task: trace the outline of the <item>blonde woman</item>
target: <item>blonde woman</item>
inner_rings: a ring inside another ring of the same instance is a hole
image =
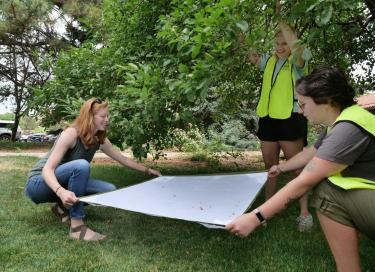
[[[124,166],[152,175],[159,176],[161,175],[159,171],[148,168],[124,156],[112,146],[106,135],[109,122],[108,103],[98,98],[91,98],[82,105],[79,115],[72,124],[65,129],[55,143],[53,147],[47,155],[39,161],[36,164],[29,173],[28,180],[25,190],[27,196],[35,203],[55,202],[56,203],[52,208],[53,213],[59,217],[62,222],[68,222],[70,218],[70,227],[69,236],[74,239],[93,241],[103,240],[106,236],[94,231],[86,226],[83,221],[85,217],[84,207],[83,203],[78,200],[79,197],[90,194],[99,193],[115,190],[116,188],[113,184],[103,181],[90,178],[90,163],[96,151],[100,149],[104,153]]]
[[[307,143],[307,121],[302,114],[298,114],[298,108],[294,85],[298,79],[307,74],[307,59],[303,58],[303,47],[297,43],[297,36],[294,30],[289,26],[283,22],[279,22],[279,26],[280,30],[275,34],[275,46],[273,54],[261,54],[253,53],[249,54],[248,60],[259,68],[263,73],[263,80],[256,111],[259,119],[258,125],[257,136],[261,142],[261,149],[263,159],[266,169],[279,163],[280,152],[283,151],[284,158],[289,159],[301,151]],[[298,230],[301,232],[309,231],[313,225],[313,218],[308,209],[308,197],[305,195],[299,199],[300,209],[300,213],[296,220],[298,225]],[[265,189],[266,199],[271,198],[277,191],[277,177],[268,177]],[[276,1],[277,11],[281,8],[280,1]]]

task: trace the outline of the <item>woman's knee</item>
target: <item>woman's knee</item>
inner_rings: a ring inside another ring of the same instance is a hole
[[[106,188],[106,191],[112,191],[117,190],[117,188],[114,184],[110,183],[109,182]]]
[[[116,186],[111,183],[99,180],[90,180],[87,185],[86,190],[86,194],[90,195],[93,194],[99,193],[103,193],[116,190],[117,188]]]
[[[90,169],[90,163],[87,161],[83,159],[79,159],[72,162],[74,162],[74,167],[76,170],[85,171],[89,171]]]
[[[70,181],[82,181],[87,182],[85,181],[89,179],[90,173],[90,163],[87,161],[83,159],[77,159],[79,160],[75,160],[64,163],[57,167],[55,171],[55,174],[59,182],[63,187],[67,188]]]
[[[279,160],[280,150],[276,144],[272,143],[273,144],[264,144],[262,147],[262,155],[264,163],[267,169],[274,165],[278,164]]]
[[[113,191],[117,189],[117,187],[111,183],[107,182],[104,182],[99,185],[101,186],[98,186],[98,191],[99,191],[98,193],[108,192]]]

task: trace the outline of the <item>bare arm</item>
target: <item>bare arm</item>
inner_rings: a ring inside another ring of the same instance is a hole
[[[291,201],[298,199],[308,191],[323,180],[325,178],[343,170],[348,166],[335,163],[314,157],[306,166],[300,175],[294,179],[258,208],[266,219],[270,219],[278,213],[285,209]],[[253,212],[242,215],[226,226],[226,229],[231,232],[243,237],[248,235],[261,224]]]
[[[303,67],[305,63],[304,58],[303,60],[302,55],[304,48],[300,45],[295,42],[299,39],[298,38],[296,34],[287,24],[280,20],[279,25],[280,29],[292,53],[296,58],[296,63],[299,67]],[[281,10],[281,5],[280,0],[276,0],[275,4],[276,6],[276,14],[279,15]]]
[[[296,63],[299,67],[303,67],[305,62],[303,58],[302,57],[303,49],[304,49],[302,45],[295,43],[298,39],[297,35],[296,34],[287,24],[283,22],[279,22],[279,26],[286,41],[292,53],[295,57],[296,59]]]
[[[42,175],[45,181],[50,188],[55,192],[57,191],[57,196],[62,200],[63,204],[68,205],[72,205],[79,200],[78,199],[73,192],[67,190],[62,187],[58,181],[54,173],[56,168],[69,148],[73,147],[76,141],[77,137],[77,131],[73,128],[69,128],[64,131],[58,139],[42,171]]]
[[[303,150],[284,163],[277,165],[272,166],[269,170],[268,175],[271,178],[276,176],[283,172],[287,172],[295,170],[300,169],[307,165],[310,160],[315,156],[317,149],[313,146],[305,148]]]
[[[136,162],[133,160],[124,156],[122,153],[117,150],[113,148],[113,146],[108,139],[105,139],[104,145],[103,143],[100,147],[100,148],[104,153],[124,166],[149,174],[156,176],[161,176],[160,172],[156,170],[148,168],[145,166]]]

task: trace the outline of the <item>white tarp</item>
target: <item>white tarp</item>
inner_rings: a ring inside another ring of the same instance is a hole
[[[235,218],[244,213],[254,200],[266,181],[267,175],[266,171],[261,173],[207,176],[163,176],[135,185],[114,191],[80,198],[80,200],[87,203],[113,207],[131,211],[143,213],[155,216],[160,216],[215,225],[218,226],[223,226],[230,222]]]

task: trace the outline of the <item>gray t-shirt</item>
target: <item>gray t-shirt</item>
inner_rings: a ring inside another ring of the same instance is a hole
[[[318,139],[313,146],[317,149],[316,157],[339,164],[348,165],[348,166],[345,170],[341,172],[342,176],[358,177],[375,181],[375,137],[368,133],[358,126],[350,122],[342,121],[335,125],[327,135],[326,130],[322,132]]]
[[[86,149],[80,138],[78,136],[76,143],[73,148],[67,150],[67,151],[64,155],[59,165],[75,160],[80,159],[84,159],[89,162],[92,160],[97,150],[99,149],[100,145],[99,143],[92,146]],[[51,153],[55,146],[55,144],[50,151],[41,159],[36,163],[30,171],[28,175],[28,181],[31,177],[41,175],[42,173],[43,168],[47,161]],[[56,143],[58,139],[56,139],[55,143]]]

